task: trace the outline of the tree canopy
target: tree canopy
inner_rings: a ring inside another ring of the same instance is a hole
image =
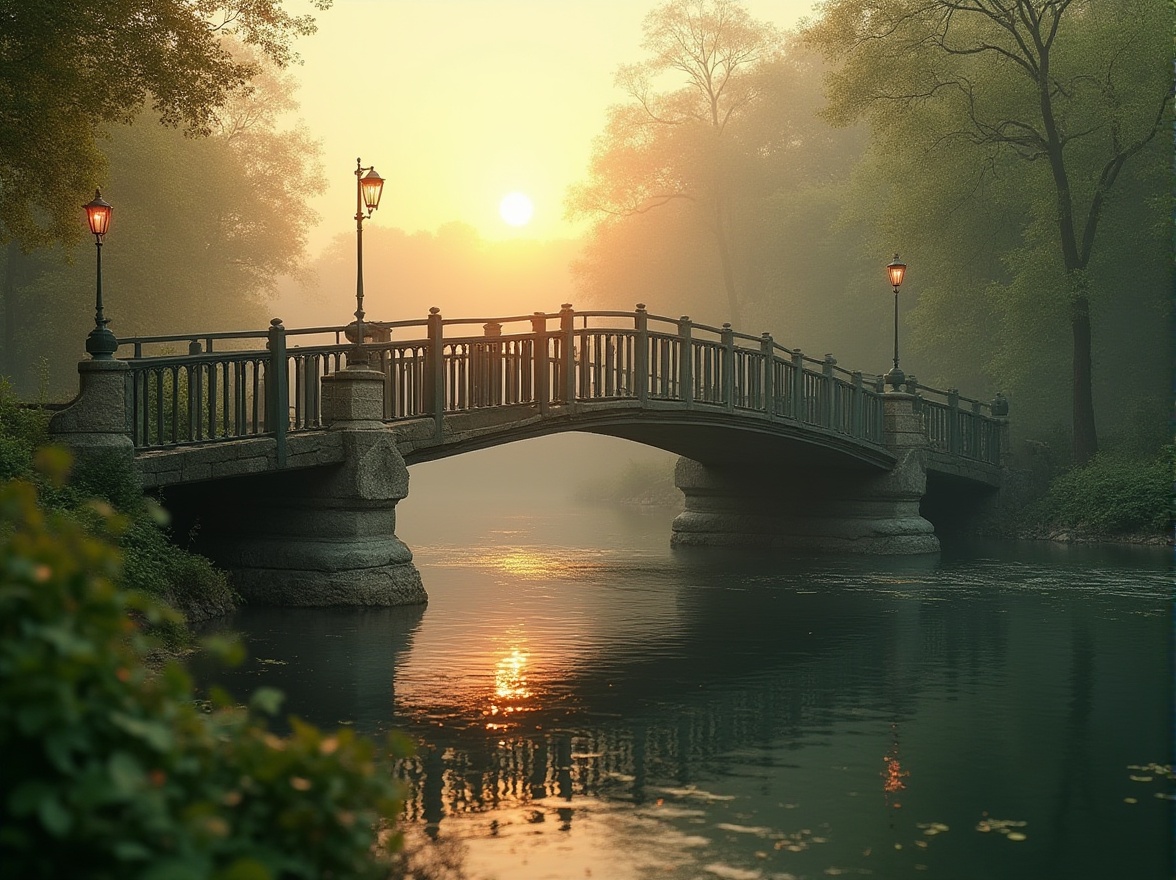
[[[685,202],[713,237],[730,317],[737,322],[741,305],[733,257],[730,224],[730,129],[754,104],[759,94],[758,69],[778,53],[780,36],[771,25],[754,20],[737,0],[672,0],[648,13],[643,25],[645,61],[621,67],[616,76],[617,85],[627,93],[629,102],[611,109],[607,126],[593,153],[588,181],[572,190],[567,204],[571,216],[624,217],[646,213],[674,202]],[[673,83],[660,92],[654,84]]]
[[[869,120],[881,171],[899,202],[908,180],[894,172],[939,168],[935,181],[914,181],[924,198],[918,209],[938,217],[996,194],[1019,238],[998,253],[1007,274],[1004,298],[997,292],[993,306],[1004,315],[1031,277],[1039,309],[1063,325],[1071,336],[1072,434],[1076,461],[1088,461],[1096,449],[1092,372],[1092,274],[1104,234],[1104,218],[1127,166],[1156,159],[1156,134],[1163,129],[1171,111],[1171,8],[1145,0],[876,0],[830,0],[806,36],[839,66],[830,79],[831,117],[840,121]]]
[[[292,15],[277,0],[0,0],[0,244],[15,238],[25,247],[76,240],[81,232],[77,220],[78,197],[101,184],[107,163],[98,142],[111,125],[131,122],[148,104],[162,124],[194,134],[209,134],[232,95],[247,91],[262,59],[282,68],[298,58],[291,41],[316,29],[311,15]],[[235,54],[225,36],[254,49],[256,54]],[[310,0],[317,9],[328,8],[332,0]]]
[[[106,313],[117,336],[187,332],[199,328],[265,327],[269,316],[264,307],[280,276],[301,270],[308,230],[315,218],[305,199],[323,188],[318,145],[299,128],[279,128],[279,115],[296,106],[293,80],[271,64],[258,59],[259,72],[248,91],[234,93],[209,120],[210,135],[195,139],[156,123],[149,110],[133,125],[115,127],[104,145],[112,184],[103,194],[116,207],[102,258]],[[62,245],[25,254],[14,239],[0,254],[0,277],[3,281],[4,325],[1,372],[10,375],[26,395],[35,388],[34,364],[39,356],[50,357],[52,390],[63,390],[73,385],[72,364],[81,354],[94,300],[94,265],[91,253],[71,253]],[[85,229],[76,198],[70,213],[74,228]]]

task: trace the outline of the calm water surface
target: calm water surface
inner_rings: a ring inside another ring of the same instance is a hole
[[[265,683],[285,690],[290,711],[322,725],[406,731],[420,744],[417,756],[397,769],[411,788],[406,821],[461,850],[465,875],[480,878],[715,878],[747,880],[863,875],[887,878],[1164,878],[1172,867],[1171,706],[1171,586],[1167,553],[1007,544],[974,545],[919,559],[795,560],[778,554],[670,551],[669,511],[533,509],[505,515],[487,507],[458,523],[442,510],[402,516],[399,531],[413,549],[431,599],[426,608],[379,610],[246,610],[221,624],[245,633],[254,660],[215,678],[239,693]]]

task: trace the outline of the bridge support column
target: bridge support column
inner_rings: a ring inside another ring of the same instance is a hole
[[[685,496],[685,510],[674,520],[671,543],[675,546],[751,546],[792,548],[803,551],[866,554],[916,554],[937,552],[940,546],[931,524],[919,514],[919,503],[926,489],[925,455],[926,441],[911,394],[887,394],[884,403],[884,423],[887,445],[898,459],[888,473],[822,467],[783,461],[768,467],[717,467],[682,458],[676,466],[675,483]]]
[[[418,604],[428,601],[410,550],[395,535],[395,506],[408,492],[408,471],[392,435],[382,423],[384,374],[361,367],[345,369],[323,378],[323,414],[332,431],[341,431],[345,456],[343,464],[300,472],[296,478],[278,472],[247,480],[224,504],[205,505],[209,552],[232,572],[235,585],[245,600],[259,604],[290,606],[389,606]]]
[[[76,467],[114,468],[133,475],[134,448],[129,433],[126,397],[126,379],[129,367],[123,360],[82,360],[78,364],[80,394],[65,408],[53,415],[48,430],[55,440],[70,448],[74,454]]]

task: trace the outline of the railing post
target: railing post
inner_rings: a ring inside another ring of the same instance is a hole
[[[863,376],[860,371],[852,371],[853,395],[851,413],[851,436],[864,439],[866,434],[864,420],[864,385]]]
[[[187,366],[188,419],[188,440],[193,441],[202,439],[202,403],[201,396],[202,388],[201,365],[197,362]],[[200,341],[190,341],[189,346],[189,356],[199,356],[202,352]]]
[[[973,401],[971,405],[971,410],[968,437],[968,455],[972,458],[980,459],[980,434],[982,421],[981,404],[979,401]]]
[[[803,421],[806,413],[803,352],[799,349],[792,349],[791,361],[793,369],[792,376],[791,403],[789,415],[799,421]]]
[[[836,388],[833,369],[837,361],[831,354],[827,352],[823,362],[822,371],[824,395],[822,395],[821,420],[822,427],[834,428],[834,399]]]
[[[575,341],[574,330],[574,321],[575,313],[571,303],[563,303],[561,307],[560,317],[561,335],[561,380],[560,385],[562,398],[565,405],[572,405],[576,399],[576,378],[575,371],[576,367],[574,345]]]
[[[270,356],[266,379],[266,402],[267,428],[271,428],[274,435],[277,468],[285,467],[287,458],[287,447],[286,436],[289,425],[289,391],[286,344],[286,331],[280,318],[273,318],[268,333],[268,345]],[[198,348],[199,343],[192,343]],[[191,398],[191,387],[188,392]]]
[[[681,349],[679,361],[680,381],[679,395],[686,408],[693,408],[694,392],[693,365],[692,334],[692,325],[689,316],[682,315],[679,320],[678,327]]]
[[[435,425],[435,436],[439,439],[442,435],[445,401],[443,320],[438,307],[431,307],[427,321],[428,343],[426,351],[426,387],[425,391],[427,410],[434,417]]]
[[[644,407],[647,401],[650,382],[649,363],[648,314],[644,303],[637,303],[635,314],[636,344],[634,370],[635,374],[634,378],[636,385],[636,396],[640,406]]]
[[[485,378],[488,385],[483,401],[488,405],[499,405],[504,402],[502,393],[503,383],[503,358],[501,338],[502,332],[502,326],[500,322],[492,321],[483,325],[483,334],[487,341],[487,362]]]
[[[732,326],[729,322],[722,325],[721,342],[723,346],[722,381],[725,408],[729,412],[733,412],[735,405],[735,356]]]
[[[948,450],[953,454],[960,454],[961,450],[960,414],[958,389],[952,388],[948,390]]]
[[[533,364],[534,393],[541,413],[546,414],[549,409],[549,370],[546,325],[546,315],[542,312],[535,312],[532,317],[532,330],[534,335]]]
[[[765,411],[769,420],[776,419],[776,412],[774,382],[774,342],[769,332],[763,332],[761,336],[761,350],[763,354],[763,368],[764,372],[762,386],[764,398]]]

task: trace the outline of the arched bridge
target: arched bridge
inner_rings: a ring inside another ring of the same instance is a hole
[[[640,303],[634,312],[573,310],[510,317],[446,319],[434,308],[426,319],[288,330],[275,318],[268,331],[141,337],[122,341],[117,360],[81,362],[82,394],[54,419],[53,430],[75,446],[129,451],[146,490],[164,490],[170,503],[202,517],[213,543],[239,544],[241,535],[261,529],[266,552],[238,550],[221,554],[233,568],[284,568],[279,556],[306,556],[291,543],[300,532],[318,539],[329,508],[363,520],[356,511],[387,508],[387,543],[407,565],[411,555],[394,537],[393,507],[408,490],[404,465],[569,429],[621,437],[679,453],[677,480],[687,507],[674,523],[674,541],[687,544],[750,543],[875,552],[920,552],[937,548],[931,526],[918,514],[918,502],[930,486],[998,486],[1007,409],[909,383],[886,392],[880,378],[842,369],[830,355],[818,360],[761,336],[650,314]],[[374,520],[325,538],[332,555],[352,556],[373,534]],[[351,560],[342,569],[356,571],[368,562]],[[298,507],[297,516],[275,511]],[[313,559],[304,569],[323,570]]]

